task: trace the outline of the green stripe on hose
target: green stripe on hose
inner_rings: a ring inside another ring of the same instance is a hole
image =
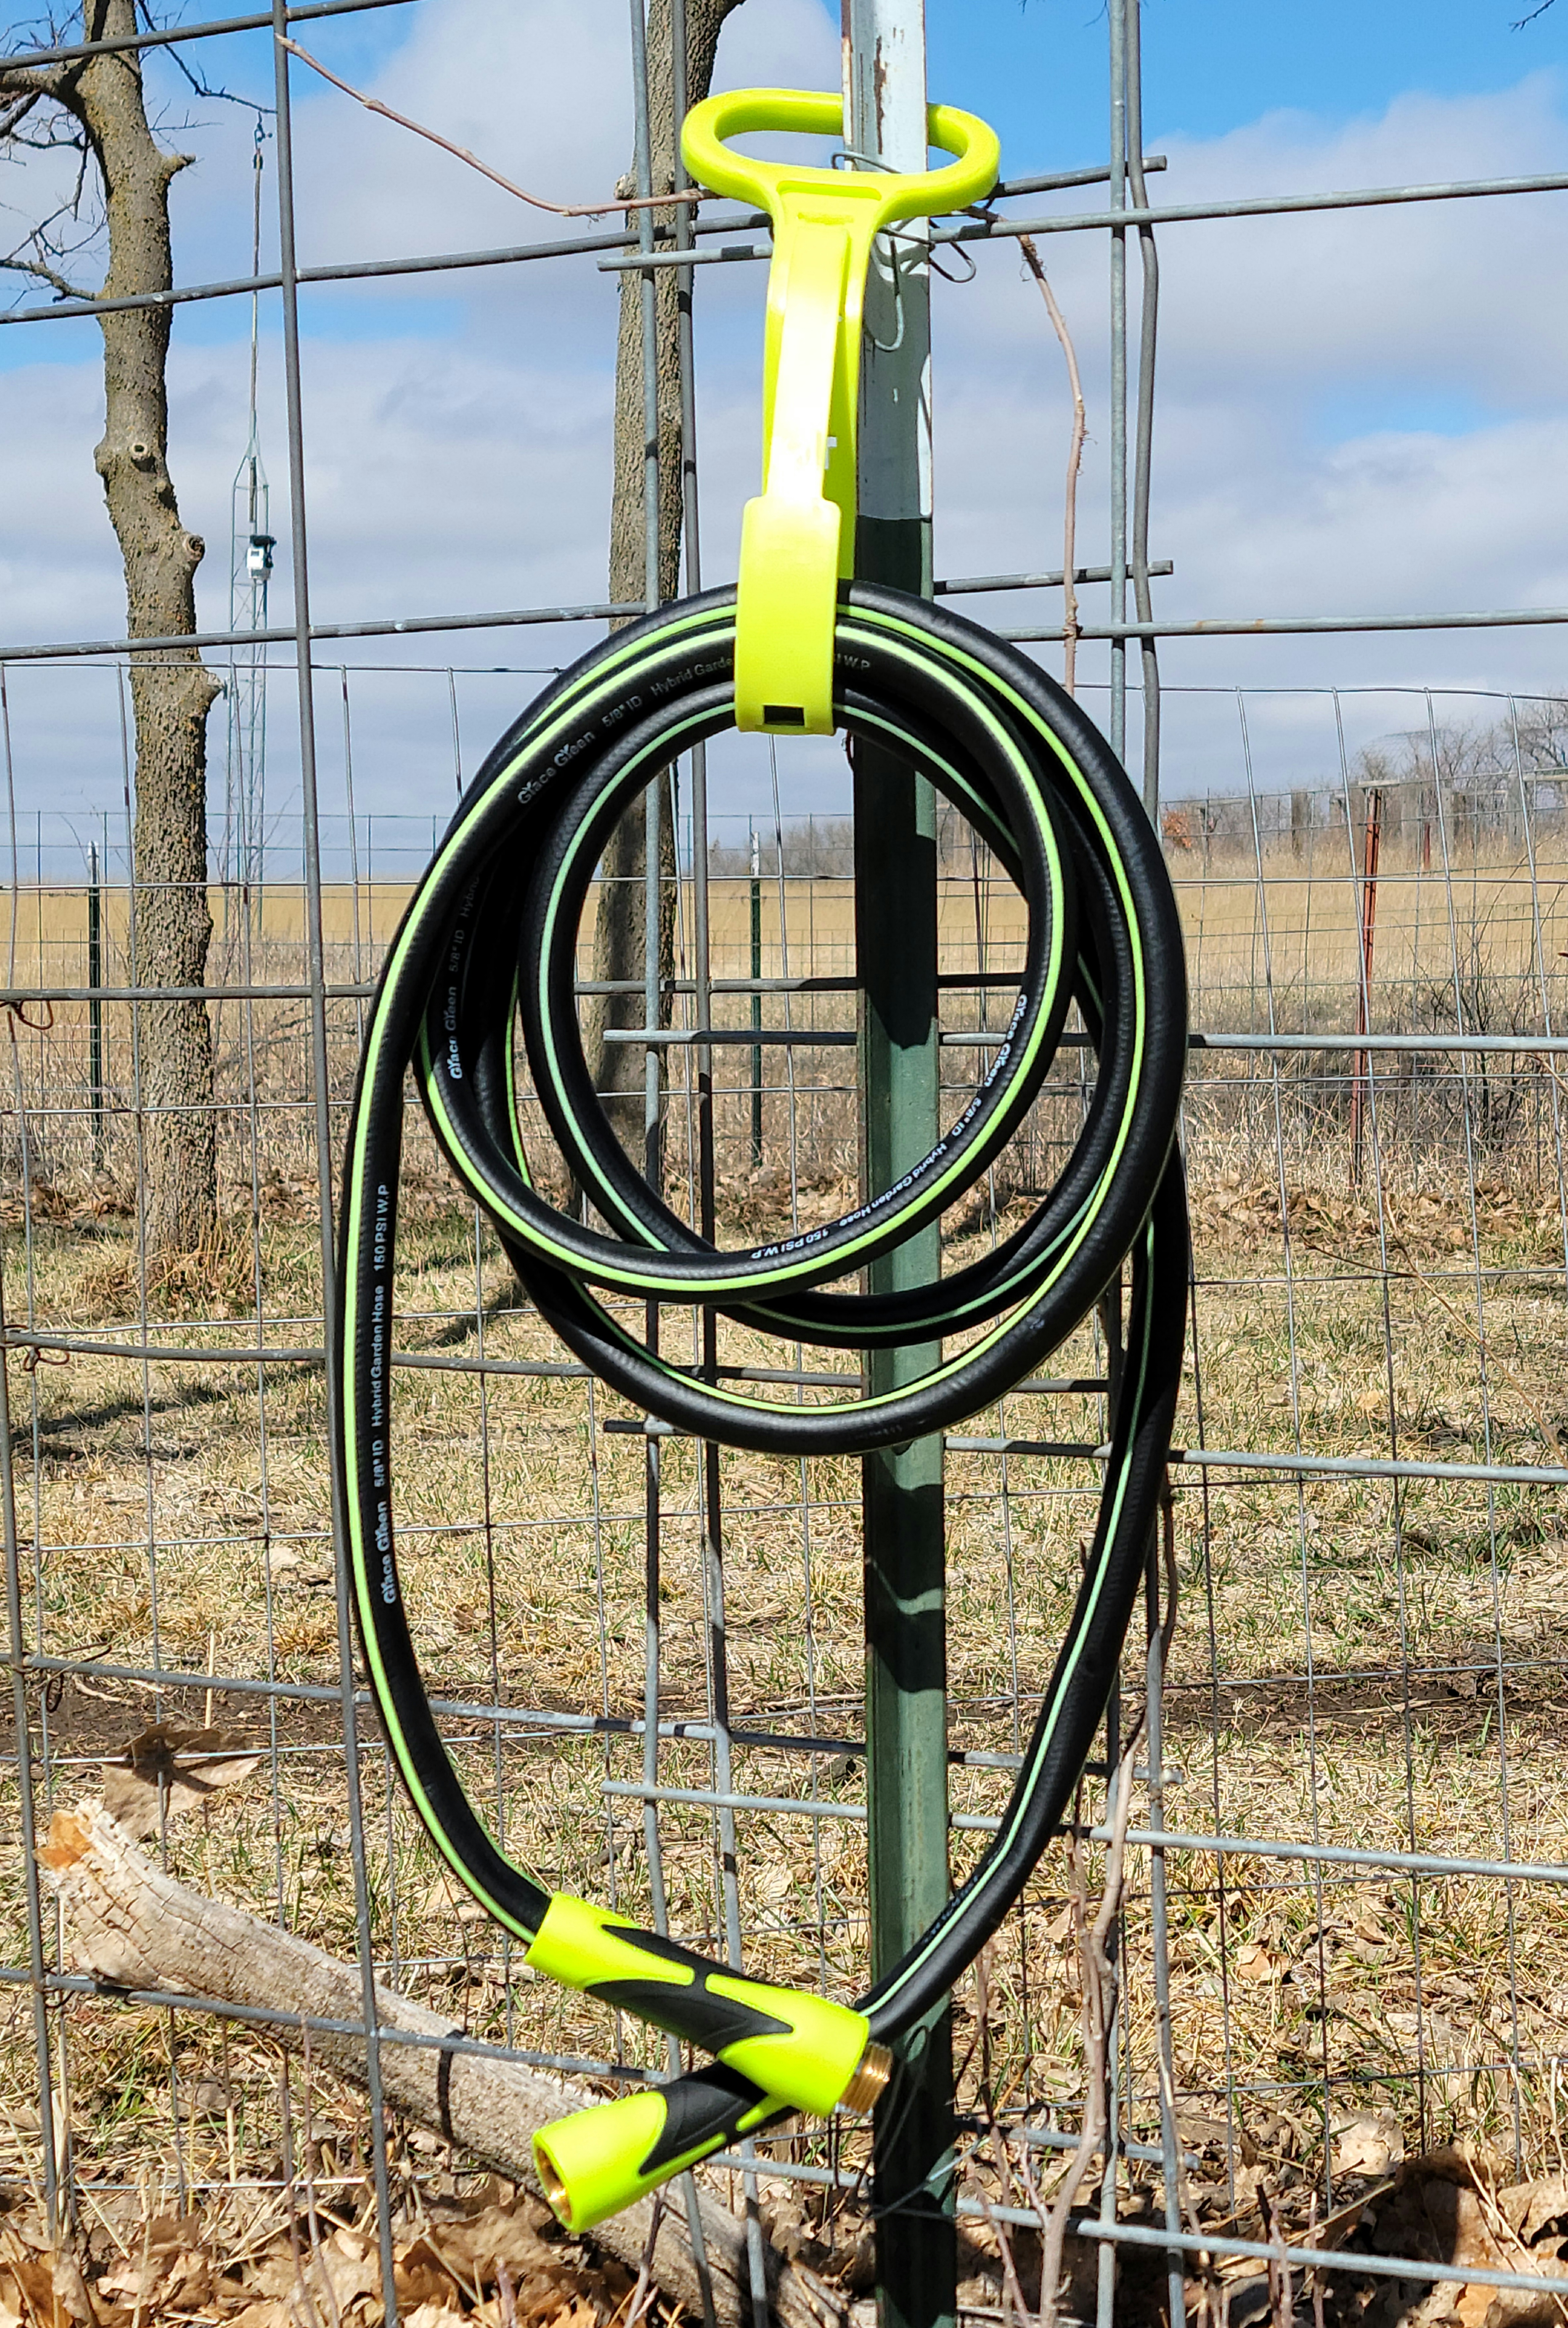
[[[574,1915],[572,1945],[549,1944],[545,1968],[567,1979],[621,1954],[580,1984],[721,2052],[730,2065],[664,2088],[659,2107],[624,2113],[626,2154],[594,2187],[630,2192],[790,2104],[831,2107],[861,2034],[885,2042],[921,2019],[1004,1918],[1060,1819],[1105,1705],[1154,1523],[1179,1377],[1188,1276],[1185,1197],[1173,1142],[1187,1047],[1181,934],[1159,844],[1121,768],[1084,715],[1024,657],[946,608],[858,585],[841,593],[835,677],[841,724],[908,756],[969,819],[1023,894],[1029,932],[1015,1011],[955,1122],[901,1184],[817,1229],[732,1253],[711,1247],[632,1168],[588,1085],[574,996],[577,924],[604,838],[635,794],[678,755],[732,723],[734,593],[715,592],[637,621],[582,660],[512,726],[466,792],[395,933],[369,1014],[348,1143],[342,1223],[341,1433],[353,1594],[371,1685],[400,1774],[436,1845],[488,1912],[533,1947]],[[466,1798],[432,1716],[408,1635],[394,1538],[390,1356],[405,1076],[411,1068],[436,1138],[462,1185],[484,1210],[543,1317],[606,1381],[655,1415],[722,1442],[790,1453],[856,1452],[948,1427],[994,1401],[1075,1329],[1128,1259],[1131,1265],[1128,1356],[1094,1535],[1068,1630],[999,1833],[962,1889],[907,1956],[852,2011],[761,1985],[549,1891],[501,1852]],[[896,1297],[829,1291],[953,1205],[989,1170],[1039,1094],[1075,1003],[1090,1039],[1094,1075],[1078,1137],[1055,1185],[1022,1227],[950,1276]],[[719,1310],[789,1339],[850,1349],[964,1337],[912,1385],[824,1405],[776,1404],[760,1391],[707,1381],[642,1340],[603,1295]],[[550,1137],[608,1227],[594,1230],[553,1210],[529,1163],[515,1064],[517,1028]]]

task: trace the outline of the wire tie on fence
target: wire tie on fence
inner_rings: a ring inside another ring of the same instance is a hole
[[[29,1375],[35,1374],[41,1366],[67,1366],[70,1363],[71,1352],[68,1349],[50,1350],[36,1343],[30,1343],[24,1347],[22,1361],[23,1370]],[[18,1347],[14,1343],[11,1347]]]
[[[974,280],[978,271],[976,263],[972,254],[962,245],[949,247],[954,258],[963,259],[969,271],[962,275],[953,274],[948,267],[940,262],[935,247],[929,249],[928,262],[931,270],[951,283],[962,286]]]
[[[14,1022],[30,1030],[42,1033],[52,1030],[54,1024],[53,1003],[46,999],[40,1004],[45,1014],[42,1019],[34,1019],[28,1017],[29,1000],[25,997],[22,1000],[6,999],[0,1006],[5,1012],[9,1013]]]

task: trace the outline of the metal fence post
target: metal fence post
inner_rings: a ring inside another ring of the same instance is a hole
[[[1120,628],[1126,622],[1128,574],[1126,230],[1113,223],[1110,235],[1110,493],[1109,496],[1111,623],[1109,729],[1113,753],[1124,760],[1126,748],[1126,640]],[[1098,2210],[1101,2224],[1109,2229],[1117,2220],[1119,2159],[1126,2092],[1117,2080],[1125,2060],[1120,2014],[1125,1972],[1122,1924],[1118,1917],[1106,1942],[1113,1975],[1107,2014],[1105,2143]],[[1113,218],[1127,207],[1127,13],[1121,0],[1113,0],[1107,11],[1109,42],[1109,209]],[[1099,1315],[1105,1338],[1109,1389],[1105,1420],[1109,1429],[1119,1394],[1122,1361],[1122,1287],[1119,1281],[1102,1300]],[[1118,2248],[1107,2237],[1096,2263],[1096,2328],[1113,2328],[1117,2294]],[[1107,1728],[1107,1763],[1114,1779],[1120,1753],[1120,1686],[1113,1692]]]
[[[62,2215],[61,2169],[69,2167],[69,2151],[62,2158],[57,2137],[47,1985],[48,1967],[43,1922],[44,1910],[36,1854],[36,1816],[25,1634],[13,1451],[13,1428],[5,1340],[0,1338],[0,1536],[4,1549],[15,1776],[26,1913],[44,2222],[52,2239],[58,2235]],[[0,1338],[5,1331],[4,1274],[0,1270]],[[14,915],[18,899],[14,887],[11,899]]]
[[[94,1171],[102,1169],[104,1157],[103,1003],[97,990],[102,984],[101,907],[100,865],[97,842],[89,844],[89,871],[87,926],[88,984],[94,990],[89,1002],[89,1075]]]
[[[333,1211],[333,1137],[309,599],[302,377],[300,365],[289,66],[283,42],[286,22],[285,0],[273,0],[274,71],[285,380],[288,429],[291,574],[302,800],[303,917],[308,973],[312,1123],[316,1172],[324,1371],[329,1408],[336,1400],[338,1276]],[[387,2328],[398,2328],[391,2190],[381,2087],[380,2036],[369,1867],[366,1853],[348,1560],[345,1478],[335,1439],[328,1436],[332,1536],[335,1555],[338,1676],[353,1882],[355,1930],[361,1982],[381,2297]]]
[[[750,978],[760,981],[762,969],[760,850],[758,836],[753,828],[750,834]],[[763,1101],[762,1049],[755,1043],[750,1055],[751,1081],[750,1158],[753,1169],[760,1169],[763,1159]],[[753,1030],[760,1033],[762,1023],[761,993],[754,990],[750,1003],[750,1021]]]
[[[943,1442],[932,1437],[863,1462],[869,1885],[873,1966],[878,1974],[904,1954],[949,1896]],[[931,784],[896,757],[858,743],[853,752],[864,1169],[869,1191],[885,1187],[928,1151],[938,1133],[936,805]],[[868,286],[860,421],[857,573],[914,593],[931,594],[928,273],[915,231],[877,251]],[[956,2310],[951,2022],[945,2007],[902,2045],[903,2068],[875,2124],[878,2310],[882,2328],[939,2328]],[[847,144],[858,166],[926,167],[925,0],[843,0]],[[891,1290],[940,1272],[940,1232],[934,1225],[870,1272],[873,1287]],[[867,1362],[877,1389],[918,1375],[937,1355],[924,1346],[873,1354]]]

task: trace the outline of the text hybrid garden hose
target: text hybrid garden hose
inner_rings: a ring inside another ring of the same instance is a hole
[[[575,990],[579,919],[603,846],[632,799],[685,752],[734,723],[735,596],[724,590],[676,603],[615,634],[561,677],[502,737],[465,793],[390,947],[368,1022],[348,1145],[342,1228],[342,1432],[354,1592],[369,1675],[391,1750],[420,1816],[454,1872],[541,1971],[648,2021],[713,2057],[713,2066],[564,2119],[539,2138],[540,2174],[562,2220],[580,2229],[781,2113],[869,2107],[887,2078],[887,2043],[925,2016],[1002,1921],[1062,1817],[1107,1702],[1158,1509],[1181,1364],[1188,1278],[1187,1216],[1175,1135],[1187,1042],[1184,950],[1159,840],[1114,756],[1078,708],[1026,657],[953,612],[879,587],[842,586],[835,636],[835,715],[848,736],[889,747],[924,772],[969,821],[1023,895],[1028,929],[1015,1009],[970,1098],[919,1166],[833,1223],[744,1250],[717,1250],[667,1206],[629,1162],[594,1093],[583,1054]],[[1095,1526],[1071,1621],[998,1835],[922,1939],[853,2007],[757,1981],[544,1884],[502,1854],[469,1802],[433,1718],[411,1645],[395,1552],[391,1433],[394,1258],[406,1078],[411,1066],[440,1148],[488,1217],[539,1311],[594,1373],[652,1416],[731,1446],[795,1454],[863,1452],[948,1428],[1005,1394],[1077,1327],[1130,1258],[1126,1350]],[[854,1275],[963,1196],[987,1171],[1040,1092],[1073,1004],[1095,1058],[1081,1128],[1061,1176],[1026,1224],[952,1273],[898,1294],[822,1290]],[[648,1302],[703,1306],[791,1339],[859,1351],[897,1343],[942,1344],[938,1361],[915,1384],[831,1403],[788,1403],[681,1365],[630,1323]],[[519,1030],[533,1089],[561,1155],[606,1228],[566,1216],[538,1193],[523,1143],[514,1060]]]

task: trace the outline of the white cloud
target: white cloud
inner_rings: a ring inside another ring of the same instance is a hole
[[[631,151],[631,107],[624,14],[607,0],[530,0],[498,11],[482,0],[446,0],[445,5],[415,13],[409,36],[378,79],[371,93],[472,150],[513,181],[551,201],[571,202],[609,193]],[[297,77],[297,174],[304,256],[309,262],[517,243],[552,229],[462,164],[354,105],[301,70]]]
[[[1178,569],[1156,587],[1159,610],[1192,617],[1568,603],[1568,256],[1560,195],[1165,230],[1152,549]],[[306,296],[305,412],[315,610],[324,620],[595,598],[604,587],[616,282],[580,259]],[[609,189],[630,151],[621,0],[525,0],[501,13],[474,0],[428,0],[374,89],[542,192],[577,199]],[[1056,566],[1068,413],[1060,352],[1012,245],[981,251],[972,285],[937,287],[938,568],[953,573]],[[111,631],[119,624],[119,579],[90,457],[101,396],[88,328],[28,327],[25,362],[0,377],[5,529],[0,542],[0,625],[8,637]],[[1379,117],[1333,127],[1282,113],[1208,142],[1170,140],[1156,200],[1535,173],[1568,166],[1568,136],[1554,81],[1538,77],[1495,97],[1402,99]],[[307,261],[510,243],[552,230],[461,167],[299,72],[296,99],[300,201]],[[1558,631],[1171,643],[1161,658],[1173,687],[1543,686],[1568,675]],[[698,276],[706,553],[710,575],[730,571],[739,502],[756,487],[761,268],[734,266]],[[210,536],[203,619],[224,618],[229,483],[244,438],[242,308],[225,343],[217,309],[182,317],[172,369],[174,467],[186,520]],[[1078,554],[1105,557],[1107,268],[1103,237],[1077,233],[1040,244],[1075,334],[1091,410]],[[836,26],[819,0],[771,0],[730,20],[718,79],[833,83]],[[179,194],[183,269],[249,241],[248,126],[221,118]],[[1189,786],[1240,774],[1235,705],[1173,692],[1169,724],[1171,780]],[[1281,697],[1253,719],[1263,783],[1326,772],[1334,724],[1318,699]],[[390,709],[359,784],[386,804],[418,789],[423,728]],[[531,630],[419,652],[533,664],[575,650],[579,634]],[[263,427],[280,519],[286,469],[273,310],[267,309]],[[1049,619],[1057,603],[1017,595],[978,609],[1000,624]],[[52,784],[45,722],[31,732],[29,784]],[[1354,711],[1363,724],[1404,718],[1393,697]],[[102,769],[72,760],[90,791]]]
[[[446,0],[418,12],[411,33],[369,93],[469,149],[525,189],[555,202],[577,202],[609,195],[630,163],[634,139],[624,0],[518,0],[498,12],[490,0]],[[301,70],[298,76],[296,164],[305,262],[510,245],[538,236],[592,230],[594,221],[555,227],[449,156],[360,108]],[[721,33],[716,87],[766,82],[837,86],[838,41],[820,0],[768,0],[765,7],[739,9]]]
[[[1568,399],[1563,394],[1568,268],[1557,195],[1168,228],[1160,236],[1161,304],[1151,550],[1176,560],[1176,577],[1155,585],[1157,611],[1191,618],[1568,605]],[[972,571],[1059,564],[1062,469],[1068,415],[1062,362],[1039,298],[1015,259],[1001,251],[983,254],[974,285],[938,294],[938,566]],[[1568,131],[1540,78],[1495,98],[1404,98],[1381,118],[1335,129],[1282,115],[1208,144],[1170,141],[1170,172],[1153,183],[1156,200],[1546,173],[1568,167]],[[1568,677],[1562,634],[1547,629],[1168,643],[1160,659],[1171,681],[1197,686],[1397,683],[1541,687]],[[1088,395],[1091,436],[1080,506],[1079,558],[1106,557],[1107,263],[1103,238],[1061,234],[1040,243],[1075,336]],[[1171,780],[1203,788],[1212,754],[1237,775],[1235,709],[1203,717],[1192,704],[1169,722]],[[1260,781],[1306,781],[1291,736],[1316,731],[1309,774],[1333,737],[1314,713],[1269,723],[1279,745]],[[992,599],[988,618],[1007,624],[1053,600]],[[1105,592],[1087,592],[1086,619],[1104,609]],[[1133,332],[1140,279],[1129,268]]]

